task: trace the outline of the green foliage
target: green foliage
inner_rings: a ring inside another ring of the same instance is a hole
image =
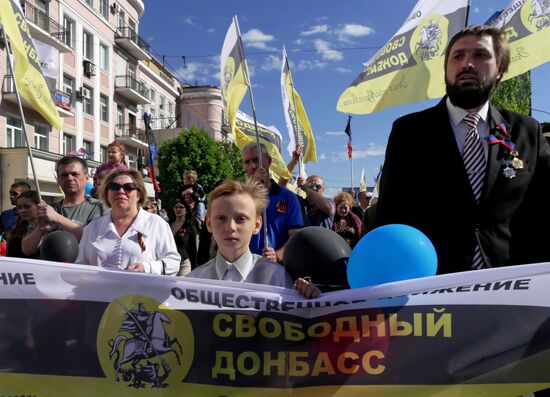
[[[531,77],[529,72],[526,73],[505,81],[501,83],[494,96],[491,102],[498,107],[525,114],[530,114],[531,100]]]
[[[244,174],[239,152],[235,145],[229,143],[215,142],[206,132],[195,127],[191,127],[182,131],[177,138],[164,142],[160,147],[157,153],[159,172],[158,180],[162,189],[161,196],[163,206],[169,211],[180,196],[184,170],[195,170],[198,174],[198,181],[207,193],[226,179],[240,179]]]

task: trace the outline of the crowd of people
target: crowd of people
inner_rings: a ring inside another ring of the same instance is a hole
[[[353,248],[362,237],[375,227],[391,223],[410,224],[426,234],[436,248],[441,273],[548,260],[544,242],[546,219],[536,214],[541,202],[548,195],[547,178],[550,168],[550,150],[541,133],[540,125],[534,119],[492,107],[490,100],[510,62],[510,54],[504,37],[498,29],[481,25],[465,29],[450,40],[445,56],[445,79],[447,94],[438,106],[398,119],[394,124],[389,140],[378,202],[365,190],[356,196],[344,191],[331,198],[325,196],[325,181],[321,175],[299,175],[296,182],[298,194],[290,190],[286,179],[275,180],[270,177],[271,156],[263,144],[251,143],[242,149],[242,161],[247,179],[258,183],[267,193],[267,200],[254,200],[256,209],[260,209],[262,226],[250,228],[246,270],[260,261],[249,257],[257,254],[272,263],[283,264],[285,247],[288,240],[303,227],[317,226],[333,230]],[[212,200],[199,183],[199,177],[194,170],[184,171],[180,193],[171,211],[162,212],[156,200],[148,200],[141,175],[128,169],[124,161],[124,147],[116,142],[108,146],[108,162],[100,166],[94,176],[94,196],[85,196],[84,189],[89,176],[86,162],[78,157],[65,157],[57,162],[58,181],[65,198],[52,206],[36,200],[25,181],[14,183],[9,191],[13,209],[2,212],[2,230],[11,241],[9,255],[36,257],[42,238],[52,230],[61,229],[69,231],[81,242],[78,262],[125,270],[170,275],[194,275],[203,266],[220,261],[221,234],[213,232]],[[408,177],[412,166],[422,171],[423,194],[411,195],[417,188],[418,179]],[[302,148],[297,146],[288,165],[291,175],[300,159]],[[237,192],[228,195],[256,197],[256,192],[232,185]],[[240,221],[256,219],[248,213],[234,221],[238,230]],[[247,280],[248,271],[241,269],[241,280]],[[228,237],[235,245],[242,237]],[[224,259],[232,263],[238,259],[230,255]],[[417,134],[408,133],[412,129],[422,131]],[[218,271],[217,278],[226,277]]]

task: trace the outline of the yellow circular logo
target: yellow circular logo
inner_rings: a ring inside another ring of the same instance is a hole
[[[448,27],[449,21],[445,16],[434,14],[425,18],[422,23],[418,25],[411,36],[410,45],[411,52],[414,58],[418,62],[424,62],[440,56],[444,53],[448,37]]]
[[[550,27],[550,2],[547,0],[528,0],[521,9],[521,20],[525,27],[534,33],[546,28]]]
[[[97,348],[99,360],[106,377],[118,382],[123,382],[132,387],[139,388],[153,387],[158,388],[179,384],[187,374],[193,361],[194,349],[194,337],[191,323],[186,315],[163,306],[153,298],[137,295],[120,297],[109,304],[102,317],[97,334]]]

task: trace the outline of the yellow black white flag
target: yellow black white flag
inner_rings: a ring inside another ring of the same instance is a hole
[[[280,133],[275,126],[266,126],[257,122],[259,141],[265,145],[272,159],[270,170],[277,175],[284,178],[289,179],[291,175],[288,170],[281,154],[282,138]],[[252,142],[256,142],[256,129],[254,123],[254,119],[245,113],[238,111],[236,115],[236,122],[234,134],[237,146],[241,149],[248,144]]]
[[[300,96],[295,89],[287,55],[285,48],[283,46],[283,55],[281,77],[281,86],[283,106],[284,113],[290,140],[288,146],[288,150],[291,155],[294,150],[296,145],[301,144],[303,153],[303,161],[307,162],[311,161],[316,162],[317,160],[315,142],[311,126]]]
[[[248,88],[248,74],[246,70],[246,64],[236,15],[226,34],[221,53],[221,58],[220,83],[223,103],[225,114],[231,132],[235,135],[236,114],[244,96]]]
[[[450,38],[464,27],[467,15],[468,0],[445,1],[439,0],[419,0],[405,22],[393,37],[364,65],[364,69],[345,91],[341,95],[337,104],[337,111],[349,114],[368,114],[392,106],[440,97],[445,94],[444,73],[444,53]]]
[[[503,80],[509,79],[526,72],[533,68],[542,64],[550,60],[550,1],[546,0],[525,0],[521,1],[515,0],[510,2],[500,15],[492,24],[503,29],[509,42],[511,54],[510,66],[508,72],[504,75]]]
[[[39,61],[24,14],[18,1],[10,0],[0,0],[0,22],[2,22],[6,34],[10,40],[11,48],[14,58],[14,77],[18,91],[22,98],[38,112],[57,130],[61,130],[62,123],[47,84],[42,73]]]

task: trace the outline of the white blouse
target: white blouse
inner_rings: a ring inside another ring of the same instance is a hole
[[[143,263],[146,273],[176,275],[179,270],[181,260],[169,224],[159,216],[140,209],[138,215],[123,236],[119,236],[112,221],[111,214],[106,215],[93,221],[84,228],[82,237],[79,246],[79,253],[76,263],[120,269],[126,269],[131,263]],[[140,245],[138,237],[140,232],[143,245]]]

